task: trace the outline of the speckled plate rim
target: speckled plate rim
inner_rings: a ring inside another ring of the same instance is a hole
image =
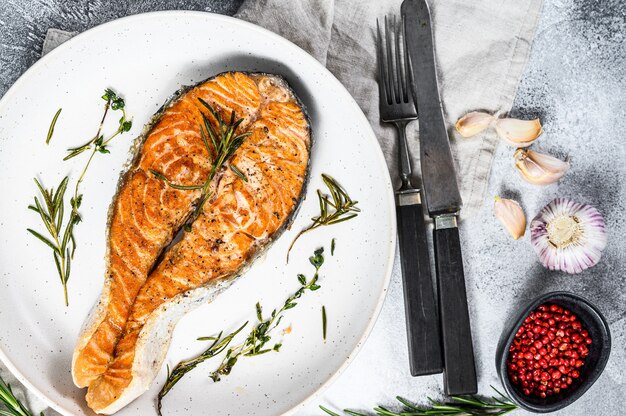
[[[161,11],[137,14],[113,20],[97,26],[75,36],[42,57],[29,68],[11,87],[0,100],[0,108],[25,82],[45,64],[47,59],[63,53],[68,46],[80,42],[101,31],[106,31],[117,25],[129,24],[137,21],[165,15],[180,17],[191,16],[209,18],[254,30],[261,35],[282,43],[287,47],[291,48],[312,66],[324,73],[336,83],[337,93],[344,95],[344,99],[359,109],[358,113],[361,121],[369,127],[370,133],[366,139],[370,141],[370,145],[376,149],[377,158],[372,161],[382,167],[387,174],[384,178],[392,228],[387,249],[387,262],[384,273],[382,289],[375,308],[369,319],[367,327],[354,348],[343,363],[333,374],[305,399],[283,414],[283,416],[291,415],[304,407],[315,398],[320,396],[347,368],[358,354],[371,332],[378,318],[384,302],[391,277],[395,254],[396,244],[396,231],[395,204],[393,189],[385,158],[370,124],[357,103],[340,81],[318,61],[297,45],[277,34],[259,26],[233,17],[208,12],[175,10],[176,11]],[[0,347],[0,359],[18,380],[45,403],[60,413],[66,415],[72,415],[71,412],[36,388],[16,367]]]

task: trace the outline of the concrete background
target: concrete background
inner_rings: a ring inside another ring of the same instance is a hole
[[[481,393],[491,394],[489,385],[499,386],[494,365],[495,346],[505,320],[525,303],[539,294],[554,290],[568,290],[586,297],[598,305],[609,321],[613,337],[613,350],[606,370],[584,397],[558,415],[614,415],[623,413],[621,404],[626,398],[626,373],[622,368],[626,358],[626,219],[626,4],[619,0],[547,0],[539,23],[531,57],[515,101],[513,114],[522,117],[541,116],[545,131],[536,148],[571,159],[572,169],[559,184],[546,187],[532,187],[517,176],[512,163],[512,150],[503,144],[499,148],[494,162],[485,205],[480,214],[462,224],[465,263]],[[227,14],[235,13],[242,0],[157,0],[153,1],[55,0],[0,0],[0,97],[25,70],[39,58],[46,30],[51,27],[72,31],[82,31],[115,18],[153,10],[184,9],[203,10]],[[378,404],[393,405],[393,397],[399,395],[424,403],[427,397],[440,397],[441,376],[413,378],[409,375],[400,277],[396,258],[396,266],[385,305],[372,335],[355,361],[324,395],[300,414],[320,414],[317,404],[338,408],[369,409]],[[540,208],[559,195],[595,205],[605,216],[609,232],[609,244],[599,265],[577,276],[572,276],[546,271],[537,262],[528,237],[516,242],[510,240],[493,217],[492,199],[494,195],[512,196],[520,200],[530,220]],[[0,364],[0,374],[9,381],[14,380]],[[42,405],[31,400],[34,411]],[[24,394],[16,384],[20,397]]]

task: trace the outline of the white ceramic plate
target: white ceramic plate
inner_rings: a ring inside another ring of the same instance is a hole
[[[343,86],[319,63],[292,43],[262,28],[225,16],[195,12],[160,12],[124,18],[87,31],[48,54],[20,78],[0,102],[0,165],[2,184],[0,212],[0,357],[28,387],[65,415],[93,414],[85,405],[84,392],[73,385],[70,374],[71,355],[80,326],[99,294],[103,283],[106,214],[133,137],[139,133],[142,126],[176,89],[226,70],[256,70],[283,74],[309,109],[314,137],[311,179],[306,199],[295,223],[237,283],[213,303],[202,306],[182,319],[176,329],[166,362],[171,366],[200,352],[205,344],[195,338],[233,329],[246,320],[255,320],[254,305],[259,300],[266,310],[280,306],[299,286],[295,274],[312,272],[307,258],[316,246],[324,245],[327,250],[320,291],[307,293],[285,316],[284,326],[292,325],[292,333],[274,337],[284,341],[281,352],[240,360],[232,374],[214,385],[207,376],[218,364],[217,360],[206,362],[181,380],[164,401],[164,414],[276,415],[295,411],[328,384],[350,362],[369,333],[378,314],[389,279],[395,245],[395,214],[390,180],[383,156],[366,118]],[[103,103],[100,97],[107,86],[123,94],[135,123],[131,133],[113,141],[110,155],[98,155],[83,182],[84,200],[81,210],[85,220],[76,227],[78,247],[69,283],[70,307],[65,306],[50,250],[26,232],[26,227],[43,228],[35,213],[26,209],[36,192],[32,177],[40,177],[45,186],[55,186],[69,172],[73,183],[85,157],[62,162],[66,147],[80,144],[95,133]],[[289,265],[285,267],[285,250],[294,236],[319,210],[314,190],[323,187],[320,176],[323,171],[336,177],[359,203],[363,213],[356,219],[307,234],[296,245]],[[163,368],[150,390],[118,414],[123,415],[154,415],[154,400],[167,374]],[[44,144],[50,122],[57,108],[63,108],[50,146]],[[328,310],[328,341],[322,341],[321,305]],[[329,255],[331,237],[338,241],[334,258]]]

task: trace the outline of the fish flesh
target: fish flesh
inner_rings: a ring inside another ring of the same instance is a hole
[[[309,171],[311,142],[310,124],[303,106],[283,78],[271,74],[230,72],[221,74],[181,92],[157,114],[146,129],[133,164],[123,177],[112,205],[109,222],[107,276],[102,294],[81,332],[73,357],[72,373],[76,386],[88,387],[87,400],[89,406],[98,413],[113,414],[148,389],[162,365],[175,324],[187,311],[215,297],[239,276],[242,272],[291,222],[301,201]],[[212,166],[199,130],[203,113],[213,121],[199,99],[206,101],[227,121],[234,110],[236,119],[243,119],[237,131],[250,133],[228,163],[246,176],[224,167],[215,176],[210,186],[212,194],[193,223],[190,231],[184,232],[180,240],[172,244],[173,238],[192,215],[202,195],[200,190],[173,189],[150,171],[158,171],[172,183],[188,185],[203,185]]]

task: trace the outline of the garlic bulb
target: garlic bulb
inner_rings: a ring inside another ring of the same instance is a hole
[[[539,119],[529,120],[521,120],[510,118],[504,118],[496,120],[496,131],[499,137],[514,146],[520,148],[529,146],[535,141],[542,132],[542,127]]]
[[[457,131],[465,138],[473,136],[481,132],[487,128],[494,120],[494,116],[487,113],[481,112],[472,112],[468,113],[458,120],[455,126]]]
[[[515,164],[518,170],[524,179],[530,183],[540,185],[547,185],[558,181],[568,171],[570,166],[569,162],[558,159],[548,155],[539,153],[531,150],[519,149],[514,154]]]
[[[525,234],[526,224],[526,217],[519,203],[510,199],[505,199],[495,196],[494,213],[496,217],[516,241]]]
[[[607,243],[607,238],[604,219],[600,212],[590,205],[577,203],[565,198],[557,198],[543,208],[532,221],[530,227],[532,244],[543,266],[551,270],[560,270],[572,274],[578,273],[597,264]]]

